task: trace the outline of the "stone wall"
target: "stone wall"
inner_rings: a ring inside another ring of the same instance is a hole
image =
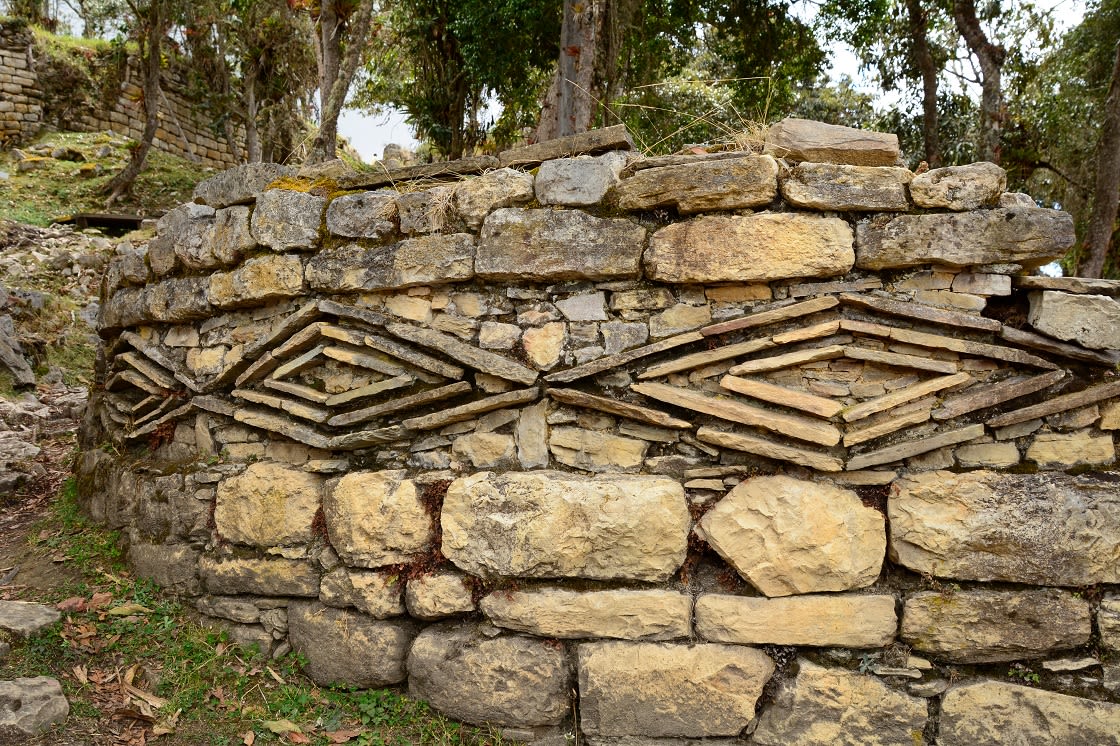
[[[559,744],[579,730],[586,744],[842,744],[1115,743],[1120,726],[1120,514],[1115,441],[1120,424],[1120,284],[1030,274],[1073,243],[1071,218],[1006,192],[1002,169],[985,163],[914,174],[898,166],[895,138],[787,120],[771,130],[767,151],[646,158],[632,156],[625,132],[615,128],[486,158],[334,180],[303,181],[277,166],[238,167],[199,185],[193,202],[165,215],[148,249],[119,252],[105,276],[103,385],[88,413],[80,470],[83,499],[95,518],[126,531],[135,568],[192,598],[200,612],[275,655],[300,650],[315,681],[370,687],[400,684],[456,720],[503,725],[512,738]]]
[[[32,33],[25,27],[16,23],[0,23],[0,114],[0,145],[13,146],[32,140],[45,124],[66,131],[92,132],[110,130],[136,140],[141,138],[144,127],[143,93],[138,61],[131,57],[125,66],[119,91],[111,101],[100,101],[75,85],[64,99],[47,100],[40,75],[51,61],[37,51]],[[154,145],[161,150],[213,168],[226,168],[238,162],[237,145],[232,146],[214,126],[197,101],[187,93],[188,87],[182,76],[174,71],[165,71],[163,79],[163,99],[160,103],[160,121]]]

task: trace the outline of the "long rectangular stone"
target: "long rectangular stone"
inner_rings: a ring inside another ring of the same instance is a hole
[[[1077,392],[1055,397],[1044,402],[1000,415],[989,420],[985,423],[991,427],[1003,427],[1092,404],[1107,399],[1120,396],[1120,380],[1095,386]]]
[[[339,180],[339,189],[370,189],[408,181],[477,174],[494,168],[499,165],[498,159],[491,155],[483,155],[469,158],[408,166],[396,169],[357,173],[346,176]]]
[[[765,429],[800,440],[827,446],[838,444],[842,433],[832,425],[803,417],[776,412],[729,399],[723,399],[693,391],[659,383],[638,383],[630,386],[637,393],[674,405],[711,415],[723,419]]]
[[[500,152],[498,158],[500,166],[530,166],[561,157],[601,152],[609,150],[633,150],[634,144],[624,124],[597,129],[561,138],[552,139],[531,145]]]
[[[331,395],[308,386],[289,381],[285,381],[272,379],[267,379],[262,382],[263,387],[284,393],[300,397],[319,404],[327,404]]]
[[[134,440],[147,435],[153,432],[160,426],[166,423],[171,422],[188,414],[194,406],[189,402],[172,410],[155,419],[150,421],[145,425],[128,433],[125,437],[129,440]],[[153,411],[157,413],[163,410],[163,407]],[[168,404],[172,404],[175,400],[168,400]]]
[[[315,346],[321,338],[323,328],[329,324],[320,321],[310,324],[291,335],[288,339],[270,351],[277,357],[284,357],[301,353]]]
[[[593,395],[572,389],[549,389],[548,393],[551,398],[562,403],[596,410],[663,427],[675,429],[691,429],[692,425],[688,421],[673,417],[660,411],[614,399]]]
[[[683,334],[667,338],[654,343],[613,355],[607,356],[594,361],[545,376],[546,381],[554,383],[566,383],[603,372],[607,370],[625,365],[636,360],[690,343],[702,341],[704,337],[698,332],[688,332]]]
[[[472,386],[464,381],[458,382],[380,404],[333,416],[329,419],[327,424],[333,426],[340,426],[369,421],[385,415],[404,410],[451,398],[472,390]]]
[[[539,398],[540,392],[538,386],[491,396],[436,413],[403,420],[401,425],[412,430],[425,431],[473,418],[478,415],[498,409],[532,402]]]
[[[728,448],[772,459],[789,462],[824,472],[840,472],[845,468],[841,459],[804,449],[779,444],[763,438],[737,433],[722,432],[705,427],[700,427],[696,435],[700,441],[721,447]]]
[[[836,297],[826,296],[798,303],[783,305],[775,308],[769,306],[765,309],[743,317],[707,326],[698,331],[705,336],[710,336],[777,323],[833,308],[840,304]]]
[[[391,323],[386,326],[387,331],[397,337],[441,352],[466,365],[488,374],[507,380],[530,385],[537,380],[537,372],[516,362],[501,356],[464,343],[451,336],[432,329],[427,329],[399,323]]]
[[[842,357],[845,353],[845,347],[841,345],[832,345],[821,348],[815,348],[772,356],[744,362],[731,368],[728,372],[735,376],[751,373],[766,372],[799,365]]]
[[[418,352],[385,337],[374,334],[367,334],[363,339],[364,345],[390,356],[397,358],[416,367],[452,380],[461,380],[466,372],[460,367],[443,362],[423,353]]]
[[[327,397],[324,403],[328,406],[341,406],[357,400],[411,385],[416,380],[408,375],[402,375],[373,383]]]
[[[774,343],[768,338],[762,338],[724,346],[702,352],[690,354],[671,361],[652,366],[639,374],[638,379],[644,379],[659,377],[696,368],[774,347]]]
[[[1120,280],[1114,280],[1074,277],[1065,277],[1057,278],[1029,275],[1017,275],[1010,277],[1015,288],[1061,291],[1078,294],[1095,294],[1115,296],[1120,295]]]
[[[882,421],[859,428],[846,430],[842,444],[848,447],[879,438],[910,426],[920,424],[930,419],[930,410],[926,408],[899,415],[891,415]]]
[[[397,442],[407,439],[411,433],[399,425],[393,425],[382,428],[360,431],[332,437],[329,442],[328,447],[337,450],[350,450]]]
[[[267,375],[280,365],[283,361],[275,356],[270,352],[266,352],[258,358],[236,377],[235,382],[235,386],[243,386],[247,383]]]
[[[1037,334],[1005,326],[1000,333],[1001,338],[1011,343],[1033,348],[1044,352],[1079,361],[1114,368],[1120,360],[1120,353],[1091,350],[1075,345],[1059,341]]]
[[[796,329],[772,336],[771,341],[776,345],[782,346],[824,337],[836,333],[840,327],[840,323],[838,319]]]
[[[331,359],[392,376],[403,375],[406,369],[395,361],[386,359],[378,355],[368,353],[363,350],[344,345],[330,345],[324,349],[324,355]]]
[[[328,437],[307,426],[296,424],[287,416],[267,412],[246,407],[239,407],[234,412],[233,416],[235,420],[244,424],[278,434],[309,446],[316,448],[329,448],[330,441]]]
[[[971,381],[972,377],[965,371],[951,375],[945,376],[904,387],[866,402],[855,405],[844,411],[843,418],[846,422],[854,422],[874,414],[926,396],[945,389],[965,384]]]
[[[882,288],[882,281],[878,276],[849,282],[831,282],[805,283],[789,286],[788,291],[791,298],[795,298],[824,295],[834,293],[842,293],[859,292],[867,290],[878,290]]]
[[[895,639],[898,625],[894,595],[837,594],[812,594],[781,598],[746,597],[707,593],[697,599],[695,611],[697,635],[710,642],[857,648],[885,647]]]
[[[116,359],[121,360],[149,379],[158,386],[170,391],[178,388],[177,382],[172,373],[133,352],[126,352],[116,356]]]
[[[360,322],[376,327],[383,327],[389,320],[383,315],[373,311],[325,299],[320,299],[317,304],[318,311],[337,317]]]
[[[996,320],[970,314],[946,310],[916,303],[903,302],[874,296],[845,293],[840,296],[840,300],[843,304],[882,312],[894,316],[925,321],[948,326],[975,329],[981,331],[997,332],[1002,328],[1002,324]]]
[[[282,378],[299,373],[315,365],[326,348],[326,345],[317,345],[306,352],[278,366],[271,372],[270,377],[277,379]]]
[[[1015,349],[991,344],[953,338],[945,336],[848,319],[842,319],[841,328],[849,331],[877,336],[920,347],[944,350],[990,358],[1012,363],[1050,370],[1058,369],[1057,365],[1037,356]]]
[[[202,393],[201,387],[174,362],[169,358],[134,332],[130,331],[120,333],[119,340],[128,344],[158,365],[173,372],[174,378],[195,393]]]
[[[984,424],[975,424],[958,429],[941,433],[914,441],[902,443],[852,457],[845,467],[849,470],[858,470],[915,456],[944,447],[968,441],[980,437],[984,434]]]
[[[722,387],[734,392],[772,403],[802,410],[825,418],[829,418],[839,413],[843,406],[836,401],[804,392],[756,380],[746,379],[728,375],[719,381]]]
[[[1068,373],[1063,370],[1057,370],[1024,379],[1017,378],[990,385],[984,385],[960,394],[946,398],[940,407],[931,414],[935,420],[945,420],[954,418],[973,411],[986,408],[1040,391],[1063,380]]]
[[[236,389],[231,394],[236,398],[281,410],[293,416],[319,423],[325,422],[331,414],[330,410],[260,391]]]
[[[850,358],[892,367],[903,367],[948,374],[958,373],[959,368],[956,362],[938,360],[911,355],[875,350],[855,345],[851,345],[846,348],[846,356]]]
[[[112,377],[106,385],[107,388],[114,388],[118,381],[123,381],[151,395],[163,395],[167,393],[166,389],[156,384],[147,377],[135,370],[129,370],[121,371]]]

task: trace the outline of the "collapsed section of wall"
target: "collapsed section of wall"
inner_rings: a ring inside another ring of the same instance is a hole
[[[198,186],[195,202],[168,213],[147,250],[119,253],[105,276],[103,388],[90,407],[80,468],[83,499],[97,518],[128,533],[132,563],[266,651],[301,650],[316,681],[371,687],[407,681],[410,691],[457,720],[507,726],[512,737],[545,739],[579,729],[589,743],[872,743],[1110,742],[1120,730],[1120,493],[1115,489],[1116,430],[1120,428],[1120,284],[1028,274],[1072,245],[1071,218],[1005,191],[1003,170],[986,163],[914,174],[898,166],[894,139],[790,120],[773,128],[768,152],[635,158],[618,128],[485,158],[336,181],[301,182],[280,166],[240,166]]]

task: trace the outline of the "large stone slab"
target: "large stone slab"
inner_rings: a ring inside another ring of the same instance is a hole
[[[69,713],[69,705],[63,693],[60,683],[57,679],[42,676],[31,678],[19,678],[7,681],[0,681],[0,742],[14,744],[26,743],[28,739],[46,731],[51,725],[64,721]]]
[[[293,176],[298,169],[272,163],[239,164],[199,183],[195,188],[193,194],[193,201],[216,208],[236,204],[249,203],[272,182],[285,176]]]
[[[910,185],[911,198],[917,206],[927,208],[944,208],[956,211],[973,210],[983,206],[992,206],[998,204],[1007,182],[1006,172],[996,164],[988,162],[978,162],[970,164],[933,169],[914,177]]]
[[[943,746],[972,746],[982,744],[1117,744],[1120,731],[1120,705],[1075,697],[1024,686],[994,681],[983,681],[949,688],[942,700],[938,741]]]
[[[575,210],[503,208],[491,213],[483,223],[475,260],[475,271],[480,278],[490,280],[548,281],[570,279],[600,280],[633,278],[638,276],[647,233],[642,227],[628,220],[597,218]]]
[[[307,283],[314,289],[342,292],[401,288],[466,280],[473,278],[475,245],[472,234],[436,234],[407,239],[393,245],[365,248],[353,244],[320,252],[309,260],[306,270]]]
[[[368,568],[411,562],[428,551],[434,538],[432,520],[421,501],[421,488],[402,471],[389,470],[373,472],[351,472],[326,489],[323,502],[324,514],[328,533],[333,547],[348,564]]]
[[[771,126],[767,132],[764,152],[790,160],[868,166],[896,166],[900,160],[898,137],[893,134],[862,130],[803,119],[788,117]]]
[[[1041,332],[1056,338],[1077,343],[1087,348],[1116,350],[1120,348],[1120,301],[1104,295],[1077,294],[1055,291],[1035,291],[1030,293],[1029,323]]]
[[[199,560],[199,573],[205,587],[210,593],[222,595],[251,594],[269,596],[313,597],[319,595],[320,579],[318,574],[308,562],[288,559],[220,558],[204,556]]]
[[[1114,538],[1120,534],[1120,497],[1112,480],[1090,474],[1073,476],[1062,473],[1012,474],[982,470],[959,474],[945,471],[932,471],[900,478],[893,485],[887,508],[891,533],[890,558],[915,571],[941,577],[988,581],[994,580],[1032,584],[1076,586],[1120,582],[1120,545]]]
[[[355,570],[340,566],[323,576],[321,583],[319,599],[326,605],[334,607],[353,607],[375,619],[384,619],[404,614],[405,606],[402,597],[402,585],[400,577],[396,572],[386,571]]]
[[[443,553],[462,570],[480,576],[567,577],[661,581],[668,579],[685,559],[689,518],[683,489],[677,481],[659,477],[602,475],[591,478],[556,472],[499,473],[483,472],[455,480],[448,489],[442,509]]]
[[[398,193],[391,191],[375,191],[344,195],[332,200],[326,211],[326,228],[332,235],[354,238],[381,239],[390,235],[396,230],[397,204]]]
[[[338,684],[361,688],[374,688],[402,682],[406,677],[406,658],[418,628],[414,623],[403,621],[378,621],[355,611],[328,607],[318,602],[297,601],[288,605],[289,638],[293,648],[307,658],[306,673],[319,685]]]
[[[770,204],[777,196],[778,165],[771,156],[746,155],[740,158],[711,161],[699,161],[689,164],[644,169],[622,181],[617,190],[619,207],[628,210],[647,210],[660,207],[675,207],[681,215],[709,211],[756,207]]]
[[[613,151],[600,156],[582,156],[547,161],[540,166],[535,177],[534,187],[537,200],[542,205],[587,206],[598,204],[619,181],[619,175],[627,160],[627,154],[622,151]]]
[[[179,261],[187,268],[194,270],[213,268],[219,264],[211,249],[211,237],[214,221],[215,211],[212,207],[191,203],[187,203],[174,208],[161,217],[157,223],[157,234],[148,244],[149,262],[156,275],[164,275],[172,271]]]
[[[864,507],[856,493],[829,484],[803,481],[784,476],[769,476],[744,480],[701,518],[696,531],[750,583],[769,597],[805,593],[847,590],[871,585],[877,579],[885,555],[886,539],[883,516],[872,508]]]
[[[897,211],[909,209],[910,204],[907,195],[907,186],[913,175],[908,169],[895,167],[858,166],[821,163],[800,163],[781,177],[781,193],[785,200],[794,206],[819,210],[858,211]]]
[[[251,231],[257,242],[279,252],[312,248],[318,240],[327,199],[305,192],[273,189],[262,192],[257,198],[251,221]]]
[[[534,590],[501,591],[490,594],[481,601],[480,608],[494,625],[543,637],[562,638],[610,638],[634,640],[665,640],[688,637],[691,631],[692,600],[688,595],[666,590],[627,590],[575,591],[556,588],[543,588]]]
[[[903,640],[916,649],[954,663],[983,663],[1016,660],[1041,656],[1087,644],[1091,633],[1090,603],[1068,592],[1052,589],[1005,591],[983,590],[957,591],[949,593],[923,592],[909,596],[904,606],[901,633]]]
[[[800,658],[796,677],[787,681],[778,689],[773,701],[763,713],[751,742],[765,746],[910,746],[924,743],[923,734],[927,719],[927,705],[924,699],[909,696],[889,687],[876,677],[862,675],[842,669],[830,669]]]
[[[218,486],[214,518],[219,535],[232,542],[267,547],[305,543],[312,539],[312,523],[320,505],[320,477],[297,468],[270,462],[260,462],[249,465],[243,473],[225,480]]]
[[[787,213],[762,213],[746,216],[706,216],[667,226],[654,233],[643,261],[647,275],[652,279],[673,283],[744,282],[804,277],[824,277],[844,274],[852,268],[855,258],[851,228],[845,221],[835,218]]]
[[[898,622],[895,611],[895,597],[890,595],[809,595],[774,599],[713,594],[704,594],[697,599],[695,613],[697,633],[705,640],[724,643],[823,646],[864,648],[886,646],[895,638]]]
[[[572,467],[593,472],[636,472],[642,465],[649,444],[644,441],[573,427],[558,427],[552,429],[549,441],[550,450],[557,461]]]
[[[595,737],[643,736],[650,737],[696,737],[737,735],[753,717],[757,700],[774,670],[774,664],[762,651],[747,647],[714,644],[680,645],[615,641],[581,644],[578,649],[580,708],[580,726],[585,734]]]
[[[261,304],[267,301],[296,297],[303,293],[303,267],[298,255],[278,255],[257,257],[248,260],[231,272],[211,274],[207,296],[210,303],[224,309]]]
[[[1041,208],[1000,208],[992,210],[947,214],[902,215],[885,222],[878,220],[858,223],[856,234],[856,264],[858,268],[875,270],[910,267],[933,263],[956,267],[995,263],[1018,263],[1027,266],[1039,266],[1065,254],[1075,240],[1073,222],[1069,213]]]
[[[59,621],[61,616],[59,611],[46,605],[32,602],[0,600],[0,630],[22,637],[29,637]]]
[[[531,174],[508,168],[492,169],[475,178],[462,180],[456,187],[454,194],[454,204],[459,215],[470,228],[476,230],[480,227],[488,214],[495,209],[514,206],[532,201],[534,194],[534,179]]]
[[[484,635],[477,625],[438,624],[428,627],[416,638],[408,658],[409,693],[451,718],[469,723],[511,726],[540,726],[559,724],[569,711],[570,675],[563,647],[544,640],[520,635],[492,637]]]

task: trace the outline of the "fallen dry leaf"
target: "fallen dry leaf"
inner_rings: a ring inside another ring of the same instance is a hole
[[[252,746],[255,744],[256,736],[253,731],[249,731],[242,735],[242,743],[246,746]]]
[[[66,599],[56,604],[56,609],[62,612],[71,613],[78,613],[83,612],[88,608],[84,598],[75,596]]]
[[[311,742],[309,738],[301,733],[295,732],[291,732],[287,733],[288,742],[295,744],[310,744]]]
[[[182,709],[180,709],[173,713],[167,716],[161,720],[153,727],[152,731],[153,737],[158,737],[162,735],[169,735],[175,732]]]
[[[112,594],[104,592],[99,592],[93,594],[86,607],[91,611],[94,611],[108,606],[112,601]]]
[[[151,609],[141,604],[133,602],[134,603],[125,603],[109,609],[103,613],[113,616],[127,616],[137,614],[143,614],[150,613]]]
[[[291,732],[302,733],[300,727],[289,720],[283,719],[284,720],[267,721],[263,721],[262,726],[274,734],[283,735]]]
[[[85,685],[89,683],[88,670],[84,664],[80,664],[72,667],[72,672],[75,678],[80,684]]]
[[[326,737],[330,744],[343,744],[348,742],[361,735],[361,731],[356,729],[351,730],[340,730],[329,732],[323,732],[322,735]]]
[[[277,683],[282,684],[286,684],[286,681],[270,667],[266,666],[266,670]]]

